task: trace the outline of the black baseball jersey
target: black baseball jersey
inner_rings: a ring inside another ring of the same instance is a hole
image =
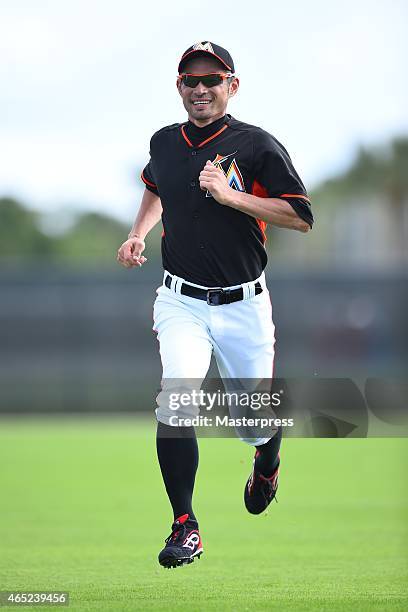
[[[258,127],[244,123],[228,115],[201,129],[190,122],[164,127],[153,135],[150,144],[150,160],[141,175],[147,189],[160,196],[163,212],[162,261],[166,270],[188,281],[205,286],[231,286],[254,280],[260,276],[267,263],[267,254],[264,246],[266,223],[242,212],[220,204],[209,193],[200,189],[199,174],[209,159],[224,172],[231,187],[260,197],[279,198],[287,200],[299,216],[312,226],[313,218],[306,190],[294,167],[286,150],[273,136]]]

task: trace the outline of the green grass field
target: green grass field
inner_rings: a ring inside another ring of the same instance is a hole
[[[264,516],[248,516],[242,502],[243,487],[251,467],[252,450],[235,439],[200,440],[201,461],[197,479],[195,504],[204,543],[204,556],[192,565],[168,571],[158,566],[156,556],[169,532],[171,515],[156,461],[153,427],[135,420],[93,420],[0,422],[0,590],[69,590],[72,610],[191,610],[195,611],[320,610],[407,610],[408,518],[407,462],[408,439],[285,440],[283,445],[279,500]]]

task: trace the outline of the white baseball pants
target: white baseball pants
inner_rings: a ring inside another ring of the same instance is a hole
[[[263,272],[260,278],[249,283],[225,288],[230,289],[242,286],[244,291],[244,299],[235,303],[216,306],[209,305],[205,301],[180,294],[180,289],[183,279],[172,275],[172,284],[170,289],[163,284],[156,290],[157,296],[154,304],[153,317],[154,323],[153,330],[157,332],[163,369],[162,382],[162,392],[158,394],[156,414],[158,421],[170,425],[170,417],[174,416],[174,411],[169,408],[165,385],[168,390],[171,379],[176,379],[178,386],[183,379],[188,387],[189,381],[193,380],[197,389],[197,381],[201,384],[207,374],[213,352],[222,379],[271,379],[273,374],[275,330],[272,318],[272,305]],[[199,408],[192,406],[178,408],[178,416],[193,418],[199,414]],[[270,438],[240,438],[246,443],[256,446],[266,443]],[[264,290],[255,296],[255,284],[259,281]],[[197,287],[209,289],[200,285],[188,283]]]

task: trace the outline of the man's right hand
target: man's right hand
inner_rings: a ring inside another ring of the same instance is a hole
[[[117,261],[122,265],[127,268],[137,267],[141,267],[147,260],[142,254],[145,248],[145,242],[141,238],[135,237],[131,237],[122,244],[117,253]]]

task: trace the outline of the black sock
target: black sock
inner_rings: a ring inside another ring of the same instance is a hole
[[[256,447],[255,467],[264,477],[271,477],[279,462],[278,455],[281,443],[282,435],[282,427],[279,427],[275,435],[266,443]]]
[[[158,422],[156,444],[160,467],[167,493],[172,507],[175,519],[187,513],[191,519],[196,520],[192,507],[192,498],[196,473],[198,465],[198,446],[194,427],[174,427]]]

